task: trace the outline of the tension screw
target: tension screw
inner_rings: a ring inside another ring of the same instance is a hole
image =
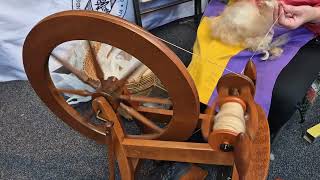
[[[224,152],[229,152],[233,151],[233,146],[229,144],[220,144],[220,150],[222,150]]]

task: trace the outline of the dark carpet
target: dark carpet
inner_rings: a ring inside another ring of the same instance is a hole
[[[42,103],[28,83],[24,81],[14,81],[16,82],[0,83],[0,142],[0,179],[67,179],[71,178],[78,179],[105,179],[106,169],[105,148],[101,145],[97,145],[96,143],[85,138],[78,133],[71,129],[48,110],[46,106]]]
[[[307,111],[306,116],[306,121],[302,124],[299,123],[300,119],[299,113],[297,111],[292,117],[282,128],[276,137],[272,144],[272,153],[274,154],[275,160],[271,161],[269,177],[270,180],[279,177],[283,179],[290,180],[320,180],[320,161],[319,157],[320,151],[320,141],[317,141],[311,144],[309,143],[302,137],[308,128],[309,128],[316,124],[320,123],[320,99],[318,98],[314,105]]]

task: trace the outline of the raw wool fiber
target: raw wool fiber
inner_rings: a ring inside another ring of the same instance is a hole
[[[254,2],[247,0],[239,0],[241,1],[232,2],[225,8],[221,15],[216,18],[212,18],[212,37],[218,39],[224,43],[229,45],[242,46],[249,49],[253,51],[258,51],[262,52],[269,53],[274,56],[280,56],[283,50],[279,47],[287,41],[280,41],[284,43],[279,44],[278,43],[276,47],[270,43],[273,41],[273,30],[270,30],[274,22],[273,15],[273,9],[277,6],[277,2],[274,0],[267,0],[259,1],[258,4]]]

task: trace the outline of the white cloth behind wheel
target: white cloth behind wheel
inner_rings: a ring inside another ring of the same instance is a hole
[[[100,66],[104,73],[104,80],[111,76],[121,79],[125,77],[128,73],[135,69],[136,69],[135,73],[129,77],[129,82],[139,81],[141,77],[147,73],[151,73],[146,66],[141,64],[141,62],[132,56],[120,49],[113,47],[109,45],[95,42],[90,44],[94,45],[98,45],[99,48],[93,53],[97,55],[96,58]],[[51,73],[52,80],[57,88],[68,89],[82,89],[94,92],[93,88],[84,83],[72,74],[65,74]],[[69,59],[70,64],[78,69],[78,70],[85,71],[85,61],[88,61],[88,54],[90,54],[89,46],[87,41],[80,41],[72,50]],[[68,94],[64,94],[70,98],[66,101],[70,104],[76,104],[80,102],[86,102],[92,99],[89,97],[84,97]]]
[[[83,10],[87,8],[96,11],[106,10],[112,14],[134,22],[134,12],[132,0],[112,0],[113,5],[111,11],[109,6],[104,8],[98,4],[104,2],[97,0],[18,0],[1,0],[0,3],[0,82],[15,80],[26,80],[27,78],[24,70],[22,58],[22,47],[25,39],[30,30],[41,20],[47,16],[62,11],[74,9]],[[186,3],[142,16],[143,24],[146,29],[154,28],[180,18],[193,15],[193,2]],[[69,54],[70,48],[73,47],[73,43],[68,44],[67,43],[55,50],[59,57],[67,58],[66,54]],[[140,8],[146,8],[155,6],[159,3],[169,3],[174,0],[153,0],[150,2],[144,3],[146,6]],[[59,63],[50,63],[50,70],[52,71],[60,67]],[[202,0],[205,6],[207,0]],[[55,28],[62,28],[60,27],[52,27]]]
[[[19,0],[4,0],[0,2],[0,82],[5,81],[26,79],[23,66],[22,57],[22,46],[24,42],[26,36],[33,26],[43,18],[55,12],[70,9],[70,1],[58,0],[47,0],[43,1],[35,0],[27,0],[23,1]]]
[[[65,74],[55,73],[51,73],[51,77],[56,87],[56,88],[65,89],[79,89],[86,90],[90,92],[94,92],[95,90],[90,86],[86,84],[85,84],[75,76],[72,74]],[[72,94],[64,94],[69,98],[65,101],[69,104],[76,104],[82,102],[87,102],[91,100],[91,96],[85,97]]]
[[[83,9],[78,10],[84,10],[84,7],[88,4],[89,0],[12,0],[2,0],[0,3],[0,82],[15,80],[26,80],[27,78],[24,70],[22,58],[22,48],[25,38],[32,28],[34,26],[42,19],[54,13],[60,12],[62,11],[76,9],[76,5],[79,4]],[[111,12],[111,14],[120,16],[130,21],[134,22],[134,15],[132,1],[130,0],[122,0],[115,3]],[[59,57],[67,57],[66,55],[72,46],[72,44],[67,43],[55,50],[59,55]],[[50,63],[50,71],[57,69],[60,65],[56,63]],[[126,11],[121,11],[124,13],[119,14],[120,11],[122,7],[120,3],[124,3]],[[94,7],[98,0],[90,0]],[[52,27],[55,28],[62,28],[60,27]]]

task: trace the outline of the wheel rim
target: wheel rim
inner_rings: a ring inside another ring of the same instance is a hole
[[[23,58],[25,70],[29,80],[32,86],[38,95],[51,110],[66,123],[76,130],[88,137],[98,141],[102,140],[105,135],[104,130],[89,123],[67,104],[61,95],[57,92],[49,74],[48,63],[49,56],[53,49],[61,43],[73,40],[86,40],[97,41],[111,45],[120,49],[124,50],[138,59],[152,70],[166,87],[173,103],[173,115],[171,120],[162,133],[152,136],[151,139],[172,140],[185,140],[190,137],[197,125],[199,114],[199,102],[197,92],[192,80],[185,67],[176,55],[166,46],[152,35],[141,28],[117,17],[101,13],[82,11],[67,11],[49,16],[36,25],[27,36],[23,50]],[[127,42],[130,38],[130,43]]]

